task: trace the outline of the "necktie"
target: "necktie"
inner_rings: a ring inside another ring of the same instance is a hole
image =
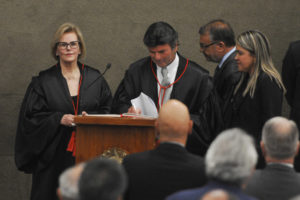
[[[159,103],[161,108],[161,105],[165,103],[168,99],[169,94],[168,93],[169,89],[167,89],[161,88],[160,94],[160,98]],[[163,68],[162,67],[161,72],[163,78],[161,82],[161,85],[165,87],[169,85],[170,83],[170,81],[168,79],[168,72],[167,68]],[[163,98],[163,103],[162,101]]]
[[[220,74],[220,68],[217,64],[217,66],[215,70],[213,78],[215,84],[217,82],[219,74]]]

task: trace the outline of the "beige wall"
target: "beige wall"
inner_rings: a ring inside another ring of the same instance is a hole
[[[14,140],[19,107],[27,86],[32,76],[36,75],[39,71],[47,68],[55,63],[50,54],[50,42],[53,34],[60,24],[67,22],[73,22],[81,28],[87,44],[88,53],[84,63],[103,71],[108,62],[112,62],[112,67],[105,76],[113,92],[115,91],[129,64],[138,59],[147,55],[147,50],[144,46],[142,40],[146,28],[155,21],[165,21],[169,23],[178,31],[181,44],[179,48],[180,53],[203,66],[212,73],[215,65],[207,62],[199,52],[198,35],[198,30],[201,25],[215,18],[222,18],[230,22],[237,34],[249,29],[259,29],[269,37],[272,47],[274,62],[280,71],[282,59],[290,41],[300,39],[300,0],[163,0],[75,0],[71,1],[59,0],[0,0],[0,43],[1,49],[0,58],[1,62],[0,97],[0,126],[2,131],[0,139],[0,192],[1,199],[21,200],[28,199],[30,191],[30,176],[24,175],[16,170],[13,158],[14,150]],[[284,105],[284,116],[288,111],[288,107]]]

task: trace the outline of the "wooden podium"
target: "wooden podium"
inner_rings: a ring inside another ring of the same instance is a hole
[[[75,116],[74,121],[76,125],[76,163],[88,160],[101,155],[105,152],[114,149],[118,149],[127,153],[128,154],[153,149],[155,145],[155,131],[154,127],[155,119],[142,118],[129,116],[130,117],[120,117],[120,115],[90,115],[86,116]]]

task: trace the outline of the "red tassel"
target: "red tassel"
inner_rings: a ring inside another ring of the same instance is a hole
[[[74,153],[72,154],[75,158],[76,153],[75,152],[76,148],[75,141],[76,143],[75,136],[75,131],[73,131],[69,142],[68,144],[67,151],[72,152]]]

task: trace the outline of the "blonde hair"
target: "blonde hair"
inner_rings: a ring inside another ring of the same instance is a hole
[[[84,42],[82,33],[79,28],[79,27],[71,23],[64,23],[58,28],[54,35],[51,45],[51,55],[52,55],[54,59],[59,60],[58,56],[56,54],[57,48],[57,44],[61,38],[65,33],[75,33],[78,39],[81,53],[78,57],[78,58],[82,58],[85,56],[86,52],[86,47],[85,42]]]
[[[244,97],[249,91],[251,99],[253,98],[256,87],[257,80],[259,75],[261,71],[265,72],[270,78],[270,79],[275,81],[279,87],[283,90],[285,94],[285,88],[280,75],[276,69],[273,63],[270,52],[270,46],[269,42],[267,38],[264,34],[259,31],[255,30],[250,30],[240,34],[237,39],[237,45],[238,45],[250,52],[251,55],[255,57],[254,70],[252,75],[251,73],[249,80],[243,94]],[[241,85],[245,77],[246,73],[243,73],[241,78],[235,89],[234,93],[236,93]]]

